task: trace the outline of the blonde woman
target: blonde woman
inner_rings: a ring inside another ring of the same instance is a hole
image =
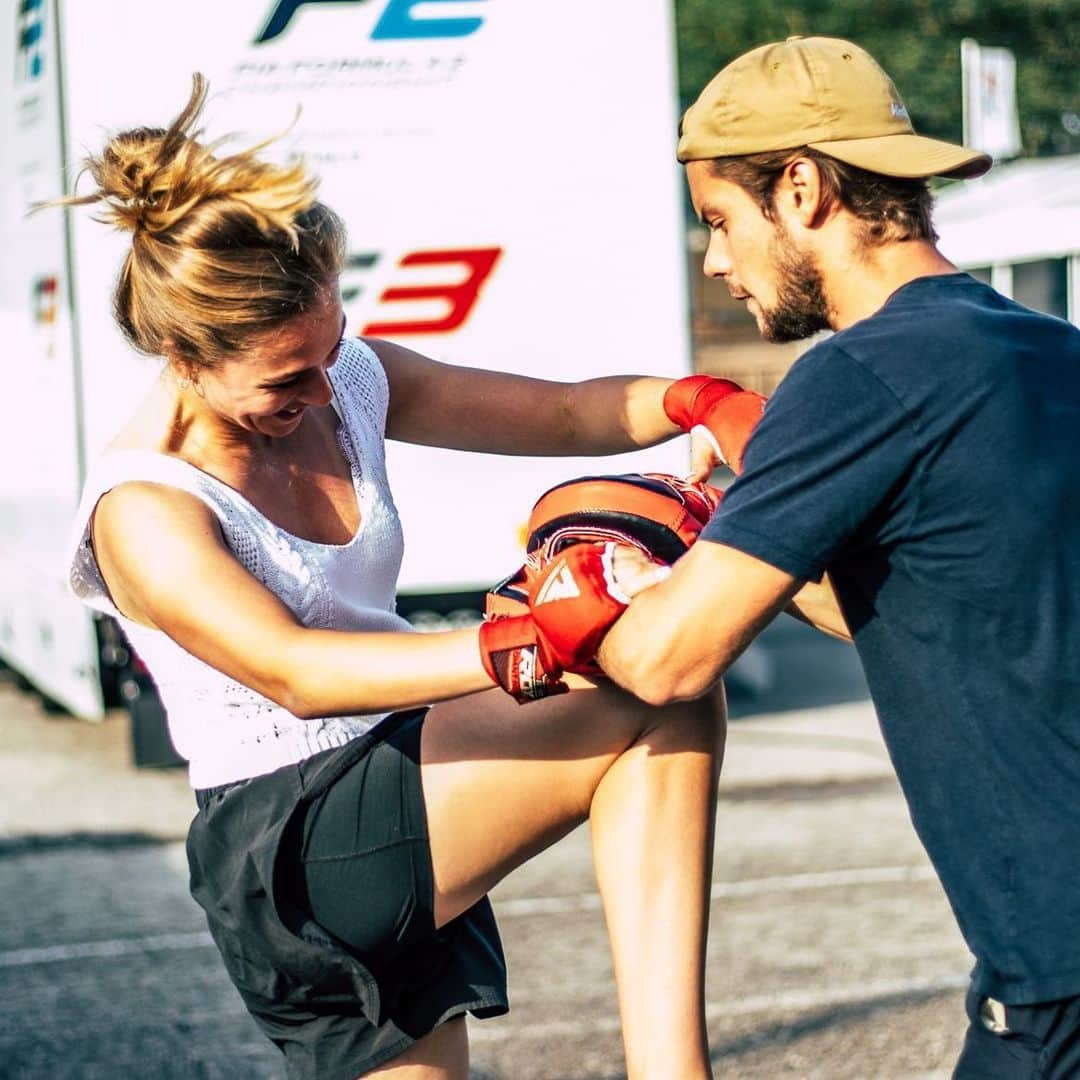
[[[630,1077],[702,1077],[710,1073],[701,999],[715,792],[725,722],[720,697],[651,708],[604,680],[565,675],[569,691],[520,706],[494,683],[477,628],[416,635],[395,612],[395,587],[403,541],[384,466],[384,437],[492,454],[609,454],[649,446],[678,432],[662,407],[668,380],[622,376],[571,385],[443,365],[393,343],[348,338],[337,285],[345,245],[341,222],[316,196],[303,166],[277,167],[248,152],[216,157],[195,132],[207,89],[198,76],[189,102],[169,128],[124,131],[86,164],[97,187],[70,203],[95,202],[106,219],[132,236],[115,293],[116,320],[135,349],[165,359],[159,380],[92,469],[80,511],[70,573],[74,591],[87,603],[118,618],[158,683],[176,745],[188,760],[199,809],[188,838],[192,885],[231,977],[256,1021],[284,1053],[291,1076],[334,1080],[372,1073],[406,1077],[467,1077],[466,1014],[496,1016],[508,1009],[504,959],[486,892],[514,868],[589,818],[615,970]],[[620,555],[619,580],[630,594],[654,581],[649,564]]]

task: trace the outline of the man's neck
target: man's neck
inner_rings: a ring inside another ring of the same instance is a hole
[[[943,256],[933,244],[923,241],[904,241],[858,249],[846,248],[831,254],[824,253],[820,261],[833,330],[842,330],[879,310],[896,290],[918,278],[955,273],[957,268]]]

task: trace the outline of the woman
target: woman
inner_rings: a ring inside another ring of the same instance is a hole
[[[229,972],[254,1017],[283,1051],[292,1075],[330,1080],[374,1073],[405,1077],[467,1077],[466,1012],[494,1016],[507,1010],[504,961],[486,892],[505,874],[588,818],[613,954],[630,1076],[708,1076],[702,989],[715,792],[724,724],[723,703],[712,698],[653,709],[602,680],[566,676],[571,692],[519,707],[486,673],[475,628],[415,635],[393,609],[403,539],[384,469],[383,437],[494,454],[602,454],[648,446],[677,433],[661,406],[668,380],[630,377],[561,384],[440,364],[390,342],[347,339],[337,281],[344,255],[344,231],[301,166],[276,167],[247,152],[217,159],[193,134],[207,91],[198,75],[190,101],[168,130],[140,129],[115,136],[88,166],[98,190],[71,202],[101,202],[107,219],[133,233],[114,299],[117,322],[137,350],[166,358],[161,377],[89,476],[76,531],[71,585],[84,601],[118,618],[158,683],[177,748],[188,758],[199,809],[187,841],[193,886]],[[624,559],[619,582],[630,592],[652,583],[647,564]]]

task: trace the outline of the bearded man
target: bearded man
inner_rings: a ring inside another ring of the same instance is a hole
[[[956,1078],[1080,1076],[1080,403],[1080,330],[1064,321],[1026,309],[954,267],[936,246],[928,177],[977,177],[991,165],[982,153],[917,135],[892,81],[870,56],[850,41],[794,38],[747,52],[715,76],[683,118],[678,145],[694,207],[711,236],[703,268],[746,304],[765,339],[785,342],[832,330],[799,358],[772,396],[742,455],[742,470],[696,543],[662,582],[636,596],[600,643],[598,662],[613,679],[654,705],[703,695],[761,629],[792,602],[814,625],[854,640],[912,817],[976,960],[968,1000],[969,1027]],[[693,375],[668,390],[668,416],[686,430],[715,427],[730,388]]]

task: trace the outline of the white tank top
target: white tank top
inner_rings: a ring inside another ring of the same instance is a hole
[[[202,789],[263,774],[349,741],[371,728],[384,714],[304,720],[188,653],[167,635],[128,620],[114,607],[98,568],[90,540],[90,520],[98,500],[110,489],[127,481],[147,481],[171,486],[198,496],[216,514],[226,543],[244,566],[289,607],[303,625],[314,628],[378,631],[409,631],[411,626],[395,612],[395,591],[404,547],[400,522],[390,491],[385,468],[384,439],[389,386],[377,356],[362,341],[348,340],[329,372],[334,392],[333,403],[340,419],[339,442],[351,470],[362,519],[356,535],[344,545],[322,544],[294,536],[268,520],[236,490],[179,458],[144,450],[107,450],[90,471],[73,528],[69,585],[75,596],[93,608],[116,618],[152,676],[166,711],[170,734],[178,752],[188,759],[191,786]]]

